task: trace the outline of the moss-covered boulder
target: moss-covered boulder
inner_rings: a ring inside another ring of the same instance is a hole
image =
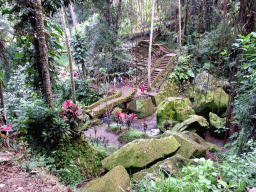
[[[212,112],[216,114],[220,114],[226,111],[228,104],[229,97],[228,96],[223,89],[219,88],[214,91],[207,91],[206,93],[202,92],[197,92],[195,97],[194,100],[194,106],[196,114],[201,115],[207,118],[208,120],[209,116],[209,112]]]
[[[162,137],[170,137],[171,135],[175,137],[177,141],[181,144],[181,146],[176,153],[177,154],[179,154],[186,158],[198,157],[203,157],[206,153],[207,148],[204,146],[200,144],[189,138],[185,133],[179,132],[173,132],[168,130],[168,131],[165,132]]]
[[[205,91],[204,92],[210,91],[214,91],[217,87],[219,83],[214,77],[205,71],[201,72],[203,73],[198,74],[194,81],[194,82],[196,86],[196,88],[195,88],[197,92]]]
[[[195,132],[200,134],[200,135],[206,132],[209,127],[209,124],[206,119],[202,116],[195,115],[191,115],[187,117],[189,118],[187,119],[181,123],[176,124],[171,130],[173,131],[177,131],[181,132],[185,130]]]
[[[190,138],[190,139],[203,146],[209,150],[211,152],[215,152],[220,151],[220,148],[214,144],[207,142],[205,142],[205,140],[197,134],[189,131],[183,131],[185,132],[181,132],[186,135]]]
[[[165,157],[176,152],[181,145],[178,142],[173,136],[169,136],[171,137],[167,137],[159,139],[139,139],[127,144],[117,151],[110,156],[102,160],[102,165],[104,169],[110,170],[114,167],[118,165],[122,165],[126,168],[131,168],[140,169],[157,160]]]
[[[208,150],[211,152],[219,152],[221,150],[217,145],[207,142],[206,141],[205,146],[207,149]]]
[[[133,112],[136,113],[137,117],[140,118],[145,118],[153,114],[154,112],[154,106],[151,98],[146,98],[148,99],[135,100],[135,99],[130,102],[127,104],[127,108]]]
[[[126,191],[127,187],[131,186],[130,185],[130,179],[129,175],[126,170],[123,166],[119,165],[112,169],[112,170],[102,177],[99,178],[91,181],[81,189],[81,191],[94,192],[121,192]]]
[[[168,173],[173,175],[177,177],[181,176],[180,174],[180,170],[190,162],[193,162],[193,160],[184,158],[184,157],[179,154],[177,154],[164,160],[158,162],[150,167],[151,168],[141,170],[141,171],[136,173],[132,175],[133,180],[137,181],[141,181],[145,176],[150,174],[151,173],[157,173],[162,170],[165,172],[163,173]]]
[[[226,122],[226,118],[221,118],[215,114],[210,112],[209,114],[209,118],[210,126],[216,129],[219,128],[224,127],[224,126]]]
[[[187,116],[195,114],[194,110],[190,107],[191,104],[188,99],[184,100],[182,98],[176,97],[169,97],[164,100],[158,108],[157,111],[156,115],[157,121],[157,127],[163,132],[165,131],[163,127],[162,126],[162,122],[166,120],[171,121],[184,122],[182,121],[186,120]]]
[[[157,108],[166,98],[171,97],[177,97],[179,95],[178,91],[178,87],[176,83],[172,79],[168,79],[166,83],[159,93],[158,94],[154,96],[155,101]]]

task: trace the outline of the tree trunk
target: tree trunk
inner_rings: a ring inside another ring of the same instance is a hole
[[[148,60],[148,89],[150,89],[151,85],[151,79],[150,75],[151,75],[150,73],[151,69],[150,71],[151,63],[151,53],[152,45],[153,35],[153,31],[154,15],[154,8],[155,0],[152,0],[152,11],[151,24],[150,39],[149,51]]]
[[[181,47],[181,5],[180,0],[179,1],[179,47]]]
[[[241,24],[241,28],[242,34],[246,36],[247,35],[253,31],[255,31],[256,29],[256,21],[255,23],[256,17],[256,2],[252,0],[240,0],[240,5],[239,14],[238,18],[239,18]]]
[[[117,38],[118,33],[121,20],[122,12],[121,6],[122,4],[122,0],[119,0],[118,8],[117,19],[116,27],[115,31],[116,37]]]
[[[37,0],[36,2],[38,8],[36,12],[37,27],[37,31],[39,43],[40,54],[40,58],[42,66],[43,83],[44,91],[45,95],[44,96],[46,100],[50,107],[50,108],[54,108],[54,104],[53,100],[51,84],[49,69],[48,56],[46,43],[44,29],[44,24],[42,11],[41,0]]]
[[[2,110],[1,113],[2,118],[0,118],[0,126],[6,125],[6,117],[4,104],[4,100],[2,88],[2,81],[0,77],[0,91],[1,105]]]
[[[64,10],[62,5],[61,10],[62,22],[64,34],[65,36],[66,44],[68,52],[69,62],[70,73],[71,79],[71,84],[72,100],[75,105],[76,103],[75,86],[74,78],[73,69],[72,62],[72,58],[70,46],[68,37],[66,31],[66,27],[64,15]]]
[[[109,25],[111,30],[113,30],[113,25],[112,16],[111,7],[112,1],[110,0],[107,1],[107,5],[108,19]]]
[[[86,68],[83,60],[82,66],[82,70],[84,79],[86,79]]]
[[[77,35],[78,33],[77,26],[77,22],[76,17],[74,11],[73,4],[72,1],[69,5],[70,10],[72,18],[73,23],[76,33]]]
[[[4,44],[0,39],[0,56],[1,54],[6,68],[7,69],[9,70],[10,68],[9,67],[9,63],[7,58],[5,54],[5,49]]]

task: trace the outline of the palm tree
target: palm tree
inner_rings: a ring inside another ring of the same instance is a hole
[[[50,108],[54,108],[54,105],[52,93],[51,83],[49,70],[48,55],[45,37],[44,28],[44,23],[42,9],[41,0],[36,0],[37,9],[35,13],[36,17],[37,25],[36,31],[37,29],[37,34],[39,43],[40,57],[42,73],[43,87],[44,91],[44,95],[46,100],[50,107]]]

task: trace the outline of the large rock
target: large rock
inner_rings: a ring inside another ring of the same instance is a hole
[[[158,107],[166,98],[171,97],[177,97],[179,95],[178,90],[179,88],[175,82],[170,78],[169,78],[162,89],[161,90],[158,94],[154,96],[156,106]]]
[[[153,114],[154,112],[154,106],[151,98],[146,98],[148,99],[135,100],[135,99],[130,102],[127,104],[127,108],[133,112],[136,113],[137,117],[140,118],[145,118]]]
[[[163,137],[170,137],[171,135],[175,137],[177,141],[181,144],[181,146],[176,153],[177,154],[179,154],[186,158],[199,157],[197,158],[205,156],[207,148],[201,144],[198,143],[193,140],[187,135],[185,133],[179,132],[174,132],[167,130],[163,135]],[[205,143],[206,142],[202,143],[205,144]]]
[[[201,115],[207,118],[208,120],[209,116],[209,112],[212,112],[216,114],[221,114],[226,111],[228,104],[229,98],[228,96],[223,89],[219,88],[214,91],[208,91],[205,93],[201,92],[197,92],[194,99],[194,106],[196,114]]]
[[[194,82],[196,86],[195,90],[199,92],[203,91],[205,92],[210,91],[214,91],[217,87],[219,83],[213,76],[209,74],[205,71],[203,71],[203,72],[197,75],[194,81]]]
[[[177,154],[175,155],[157,163],[151,166],[150,168],[141,170],[140,172],[133,174],[133,180],[137,181],[141,181],[146,175],[150,176],[153,172],[155,176],[157,174],[155,173],[159,171],[157,170],[161,170],[165,172],[163,173],[168,173],[177,177],[181,176],[180,175],[180,170],[190,162],[193,162],[193,160],[187,159],[178,154]]]
[[[140,169],[157,160],[165,157],[176,152],[181,145],[180,145],[173,135],[169,137],[167,137],[159,139],[139,139],[127,144],[117,151],[108,157],[103,160],[102,161],[102,165],[104,169],[110,170],[114,167],[118,165],[122,165],[126,168],[131,168]]]
[[[176,124],[171,130],[173,131],[177,131],[181,132],[185,130],[195,132],[201,135],[206,132],[209,127],[209,124],[206,119],[202,116],[195,115],[191,115],[187,117],[189,118],[187,119],[181,123]]]
[[[186,135],[187,135],[190,139],[203,146],[208,150],[212,152],[215,152],[220,151],[220,148],[214,144],[207,142],[205,142],[205,140],[197,134],[189,131],[183,131],[185,132],[181,132]]]
[[[112,170],[102,177],[99,178],[95,180],[90,181],[89,183],[82,188],[81,187],[81,191],[96,192],[121,192],[126,191],[127,187],[131,186],[130,185],[130,179],[129,175],[126,170],[123,166],[120,165],[116,167],[112,169]]]
[[[194,110],[190,107],[191,104],[188,99],[183,100],[182,98],[176,97],[169,97],[164,100],[158,108],[157,111],[156,115],[157,121],[157,126],[162,132],[166,131],[162,129],[162,122],[166,120],[171,121],[183,122],[187,117],[187,116],[195,114]]]
[[[210,112],[209,114],[209,118],[210,126],[216,129],[219,128],[224,127],[224,126],[226,122],[226,118],[221,118],[215,114]]]

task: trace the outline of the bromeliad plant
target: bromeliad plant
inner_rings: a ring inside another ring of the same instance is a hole
[[[60,117],[66,121],[70,126],[71,131],[76,132],[78,132],[80,128],[80,125],[86,121],[88,116],[83,115],[82,113],[82,109],[78,105],[71,103],[71,100],[66,100],[62,106],[62,112],[60,113]]]
[[[117,126],[122,125],[120,124],[125,123],[128,129],[129,130],[133,121],[134,121],[135,118],[136,120],[136,114],[133,113],[129,115],[127,113],[123,113],[123,114],[118,111],[116,111],[116,118]]]
[[[131,125],[134,120],[135,118],[136,120],[136,114],[133,113],[129,115],[125,113],[123,115],[125,124],[127,125],[128,130],[129,130]]]
[[[117,128],[118,126],[121,131],[121,126],[120,126],[123,122],[123,118],[121,113],[118,111],[116,111],[116,119],[115,117],[117,124]]]

